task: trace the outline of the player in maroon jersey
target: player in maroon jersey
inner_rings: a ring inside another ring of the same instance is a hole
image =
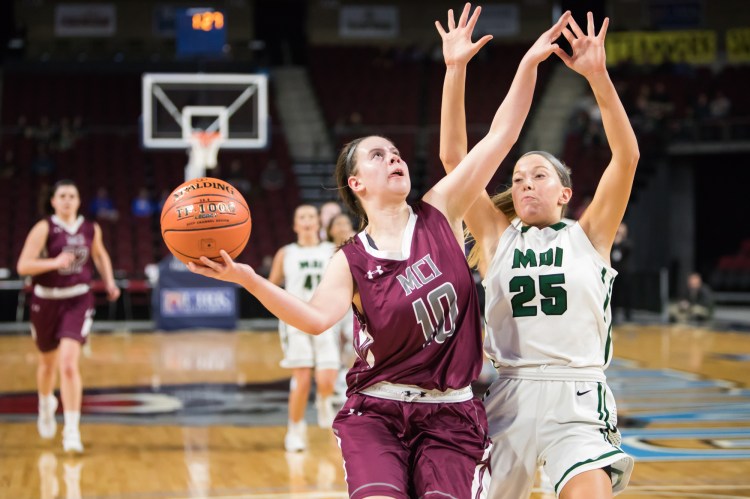
[[[536,66],[558,49],[552,42],[559,35],[566,21],[565,16],[530,49],[518,71],[507,97],[497,112],[487,135],[475,146],[453,172],[442,179],[413,206],[405,202],[411,189],[409,170],[392,141],[378,135],[359,138],[346,145],[339,154],[335,174],[344,203],[362,220],[361,231],[335,254],[310,302],[301,301],[256,274],[252,267],[234,262],[224,250],[222,264],[201,257],[202,266],[188,264],[192,272],[242,285],[281,320],[311,334],[319,334],[340,319],[352,304],[360,327],[353,333],[357,360],[347,376],[349,398],[332,425],[343,453],[349,495],[354,498],[404,498],[431,495],[462,498],[484,497],[489,479],[487,464],[490,448],[484,409],[469,387],[482,368],[481,323],[476,288],[464,255],[462,216],[486,186],[517,137],[506,121],[516,119],[519,89],[535,84]],[[450,12],[449,33],[470,37],[479,15],[478,7],[470,17],[467,8],[456,27]],[[491,37],[486,36],[471,45],[477,52]]]
[[[103,244],[101,229],[95,222],[86,220],[78,214],[80,199],[76,184],[69,180],[61,180],[54,185],[51,199],[54,215],[37,222],[28,235],[17,264],[18,275],[32,276],[33,292],[30,310],[32,333],[40,353],[37,371],[37,382],[39,397],[38,431],[42,438],[53,438],[56,433],[55,413],[58,403],[53,393],[57,369],[60,373],[60,391],[64,414],[63,447],[66,452],[82,452],[79,425],[82,396],[82,383],[78,364],[81,348],[90,329],[94,311],[90,287],[94,264],[105,283],[109,301],[117,300],[121,292],[114,282],[111,260]]]

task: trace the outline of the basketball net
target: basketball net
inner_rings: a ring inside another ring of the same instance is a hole
[[[217,165],[217,158],[219,149],[224,140],[220,132],[199,131],[197,132],[192,132],[189,139],[191,146],[189,154],[189,162],[187,166],[187,179],[196,178],[204,176],[207,169],[214,169]]]

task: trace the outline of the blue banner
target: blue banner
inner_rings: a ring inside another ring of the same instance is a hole
[[[233,284],[204,277],[190,272],[183,263],[170,255],[159,263],[159,279],[153,295],[155,301],[153,309],[157,328],[163,330],[173,330],[195,328],[204,328],[235,329],[238,312],[237,287]]]

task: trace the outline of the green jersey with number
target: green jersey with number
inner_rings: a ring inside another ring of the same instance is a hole
[[[560,377],[565,377],[566,368],[590,368],[594,371],[600,371],[608,365],[612,357],[610,300],[613,282],[617,272],[597,253],[579,223],[560,223],[544,228],[510,226],[502,235],[484,281],[486,296],[485,318],[486,326],[485,351],[501,371],[520,372],[519,377],[533,377],[556,378],[556,375],[535,376],[534,369],[516,369],[521,368],[536,368],[540,371],[560,372]]]
[[[301,246],[296,243],[285,245],[284,262],[285,289],[292,294],[306,301],[311,298],[315,289],[320,282],[327,266],[335,250],[335,245],[330,242],[324,241],[314,246]]]

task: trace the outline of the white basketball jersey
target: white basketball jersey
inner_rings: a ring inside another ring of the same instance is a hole
[[[570,379],[571,367],[586,378],[585,371],[594,372],[592,379],[600,379],[612,356],[612,333],[610,298],[616,271],[599,255],[578,223],[560,223],[544,228],[510,226],[502,235],[484,281],[486,293],[486,327],[485,350],[502,374],[521,378]]]
[[[335,244],[325,241],[315,246],[301,246],[296,243],[289,244],[285,248],[284,263],[285,289],[292,294],[306,301],[311,298],[315,289],[320,282],[327,266],[335,250]]]

